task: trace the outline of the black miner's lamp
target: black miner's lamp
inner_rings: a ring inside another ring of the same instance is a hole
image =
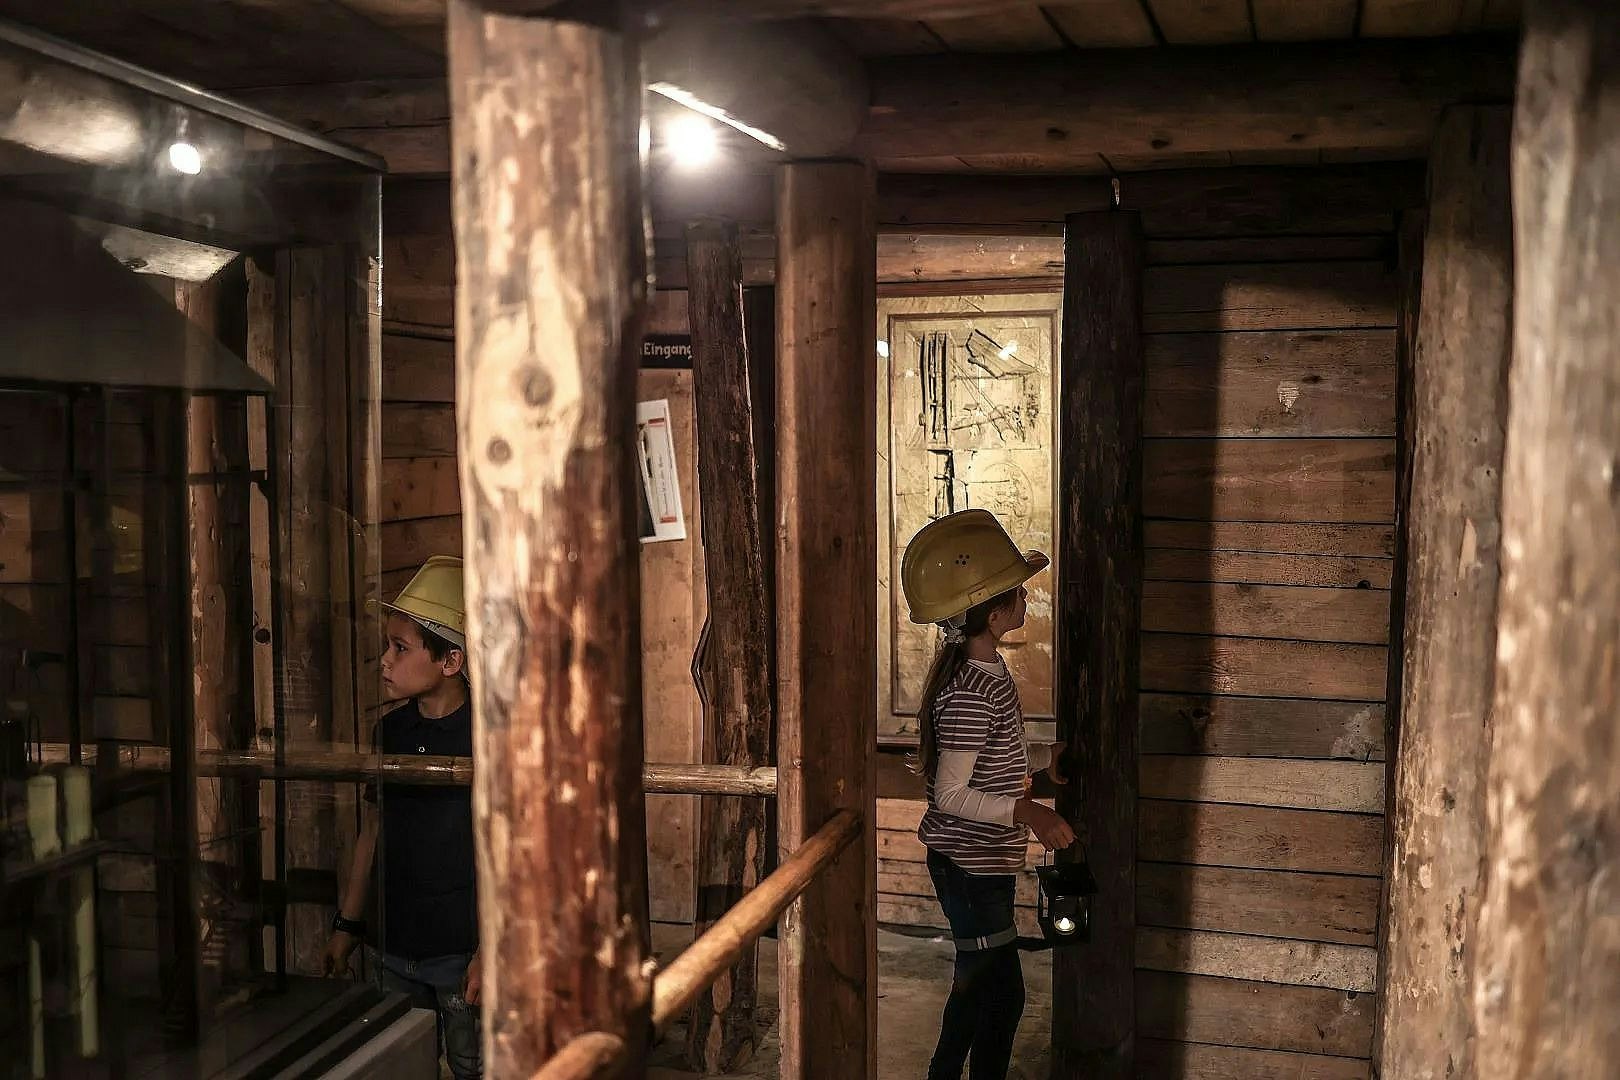
[[[1037,908],[1038,919],[1047,943],[1054,947],[1081,944],[1090,940],[1090,898],[1098,892],[1095,880],[1082,856],[1074,861],[1038,866],[1037,871],[1040,887]]]

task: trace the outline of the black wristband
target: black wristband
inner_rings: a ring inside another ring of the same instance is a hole
[[[354,920],[346,918],[339,912],[335,912],[330,926],[333,932],[342,932],[347,933],[357,938],[364,938],[368,926],[364,920]]]

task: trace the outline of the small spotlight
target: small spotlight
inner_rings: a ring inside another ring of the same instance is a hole
[[[879,339],[876,344],[877,354],[879,358],[886,359],[890,357],[890,349],[888,341]]]
[[[1016,340],[1007,342],[998,352],[998,356],[1004,361],[1012,357],[1018,350],[1018,344]]]
[[[667,143],[676,163],[683,168],[699,168],[712,163],[718,154],[718,139],[713,123],[695,114],[690,114],[674,120],[666,130]]]
[[[202,161],[200,153],[195,146],[187,142],[180,141],[172,144],[168,150],[169,162],[175,170],[188,175],[196,175],[201,171]]]

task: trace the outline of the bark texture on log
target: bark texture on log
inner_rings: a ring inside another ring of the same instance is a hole
[[[1515,268],[1514,340],[1503,483],[1501,585],[1498,602],[1494,737],[1487,794],[1488,836],[1475,982],[1478,1075],[1486,1080],[1613,1076],[1620,1060],[1620,802],[1620,527],[1620,199],[1620,9],[1605,0],[1544,0],[1527,6],[1512,158]]]
[[[874,728],[876,701],[876,585],[875,248],[872,176],[861,164],[788,163],[779,175],[777,502],[779,849],[785,859],[840,809],[861,814],[861,836],[807,890],[785,915],[780,940],[782,1075],[787,1080],[850,1080],[875,1074],[877,980],[875,939]]]
[[[639,1075],[646,1042],[649,996],[644,802],[640,782],[642,747],[634,443],[634,386],[647,284],[638,154],[639,76],[633,45],[610,31],[566,22],[490,15],[460,0],[449,8],[449,70],[454,122],[459,456],[466,521],[468,638],[474,671],[476,841],[480,883],[480,936],[485,982],[484,1066],[491,1076],[529,1076],[574,1036],[597,1030],[625,1038],[627,1071]]]
[[[704,708],[705,761],[722,765],[759,766],[768,763],[773,725],[770,652],[771,637],[756,476],[748,356],[744,333],[741,256],[736,226],[717,222],[692,224],[687,233],[688,288],[708,616],[694,664]],[[695,936],[699,936],[764,877],[766,806],[758,799],[710,797],[702,800],[698,848]],[[757,955],[751,942],[734,966],[695,998],[688,1026],[688,1062],[703,1072],[733,1072],[752,1058],[756,1045]]]
[[[1458,107],[1445,113],[1430,158],[1430,203],[1423,252],[1422,290],[1412,385],[1413,474],[1405,517],[1407,546],[1400,740],[1397,767],[1382,1001],[1380,1069],[1384,1076],[1428,1080],[1473,1075],[1472,973],[1484,830],[1484,783],[1489,754],[1501,521],[1501,481],[1512,314],[1512,249],[1509,174],[1510,113],[1504,108]]]
[[[1067,674],[1058,687],[1057,714],[1071,784],[1059,791],[1059,810],[1075,824],[1099,887],[1091,908],[1091,943],[1053,953],[1053,1077],[1128,1077],[1134,1074],[1135,1013],[1133,1000],[1137,842],[1138,744],[1143,549],[1142,502],[1144,356],[1141,330],[1143,246],[1140,218],[1134,210],[1070,214],[1066,224],[1066,267],[1059,406],[1060,497],[1057,667]]]

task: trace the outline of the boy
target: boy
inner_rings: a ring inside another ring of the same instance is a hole
[[[342,972],[367,929],[363,919],[379,834],[382,844],[382,934],[369,952],[380,987],[409,994],[416,1006],[436,1010],[440,1045],[455,1080],[479,1080],[482,1076],[480,1024],[481,964],[478,949],[471,795],[469,788],[384,783],[380,805],[374,786],[366,790],[367,810],[324,959],[328,975]],[[466,671],[461,559],[437,555],[426,562],[392,605],[387,603],[386,643],[380,666],[386,697],[407,702],[380,720],[375,739],[380,754],[472,756],[471,710]]]

